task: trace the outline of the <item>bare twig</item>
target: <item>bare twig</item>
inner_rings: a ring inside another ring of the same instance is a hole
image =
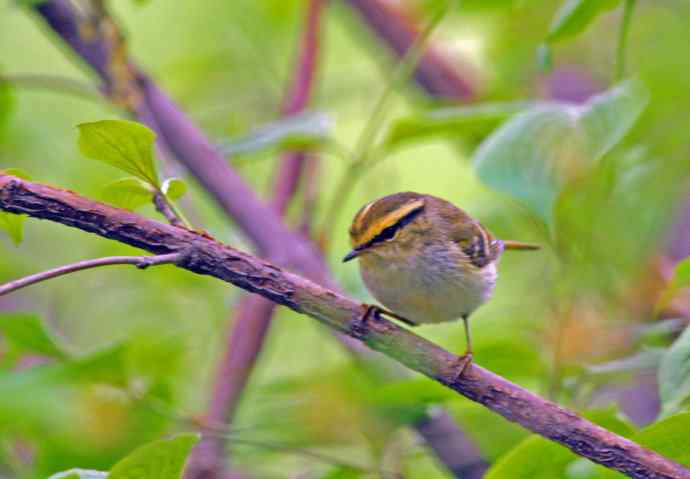
[[[106,257],[89,260],[85,260],[51,269],[8,282],[4,284],[0,285],[0,296],[2,296],[37,283],[68,274],[83,270],[112,265],[133,265],[140,269],[144,269],[155,265],[176,263],[181,257],[181,253],[173,253],[154,256],[118,256]]]
[[[690,470],[662,456],[605,429],[474,364],[470,365],[459,377],[457,367],[461,358],[385,318],[362,322],[363,307],[360,303],[257,258],[190,231],[153,221],[130,212],[95,202],[72,192],[6,175],[0,175],[0,210],[53,221],[159,254],[179,253],[184,256],[174,264],[195,273],[213,276],[316,319],[334,329],[361,341],[368,346],[534,432],[563,445],[579,455],[635,478],[690,479]]]

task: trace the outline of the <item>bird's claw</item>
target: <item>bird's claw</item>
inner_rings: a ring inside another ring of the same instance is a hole
[[[461,379],[462,376],[467,372],[473,361],[473,356],[471,352],[466,352],[465,354],[459,357],[457,363],[454,368],[455,369],[454,376],[454,383]]]

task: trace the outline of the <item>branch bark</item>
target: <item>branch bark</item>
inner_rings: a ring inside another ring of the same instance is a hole
[[[457,378],[458,357],[427,340],[385,319],[361,323],[362,305],[346,296],[318,285],[309,280],[199,234],[147,219],[132,213],[92,201],[75,193],[5,175],[0,177],[0,210],[57,222],[158,254],[181,253],[183,257],[175,264],[197,274],[210,275],[316,319],[339,332],[360,340],[369,347],[438,382],[533,432],[564,445],[577,454],[634,478],[647,479],[690,479],[690,470],[664,457],[600,427],[570,411],[540,397],[474,364],[461,376]]]

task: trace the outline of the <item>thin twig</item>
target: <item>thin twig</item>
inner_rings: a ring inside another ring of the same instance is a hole
[[[37,74],[6,74],[0,76],[0,84],[8,84],[13,86],[30,88],[43,89],[55,92],[73,95],[82,98],[92,100],[103,101],[103,96],[99,90],[91,84],[74,79],[55,75]]]
[[[628,41],[630,26],[636,0],[624,0],[623,13],[619,34],[616,58],[616,70],[615,77],[616,81],[621,81],[625,74],[627,45]]]
[[[166,197],[162,193],[158,192],[154,194],[153,200],[156,210],[167,219],[170,224],[174,226],[182,226],[183,224],[182,220],[178,217],[172,208]]]
[[[37,283],[68,274],[83,270],[112,265],[133,265],[140,269],[144,269],[150,266],[175,263],[180,260],[182,255],[179,253],[171,253],[154,256],[113,256],[81,261],[58,267],[45,271],[34,274],[0,285],[0,296],[2,296]]]
[[[257,258],[190,231],[154,221],[124,210],[95,202],[72,192],[6,175],[0,175],[0,210],[46,219],[159,254],[179,252],[184,255],[175,265],[195,273],[213,276],[318,320],[336,330],[359,340],[368,346],[534,432],[561,444],[577,454],[604,466],[639,479],[657,478],[690,479],[690,470],[673,461],[603,428],[488,371],[473,363],[458,376],[457,366],[461,358],[391,321],[382,318],[365,322],[361,320],[363,306],[358,302]]]

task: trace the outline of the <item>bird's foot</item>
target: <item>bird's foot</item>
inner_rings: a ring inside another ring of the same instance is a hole
[[[371,308],[375,309],[376,314],[379,318],[382,316],[386,316],[392,318],[405,324],[409,326],[416,326],[418,324],[406,318],[388,310],[382,308],[378,306],[372,305],[367,305],[366,304],[367,308]]]
[[[455,371],[453,375],[454,377],[454,382],[460,380],[463,375],[467,372],[473,361],[473,357],[472,352],[467,351],[464,355],[459,357],[457,362],[454,368]]]
[[[380,307],[376,305],[362,304],[363,313],[354,320],[350,329],[359,337],[363,337],[368,331],[368,326],[370,321],[377,321],[381,320],[382,316],[388,316],[404,323],[410,326],[416,326],[416,324],[410,320]]]
[[[363,338],[368,333],[369,323],[372,320],[381,320],[381,308],[375,305],[363,304],[362,303],[363,313],[352,320],[350,329],[355,336],[359,338]]]

